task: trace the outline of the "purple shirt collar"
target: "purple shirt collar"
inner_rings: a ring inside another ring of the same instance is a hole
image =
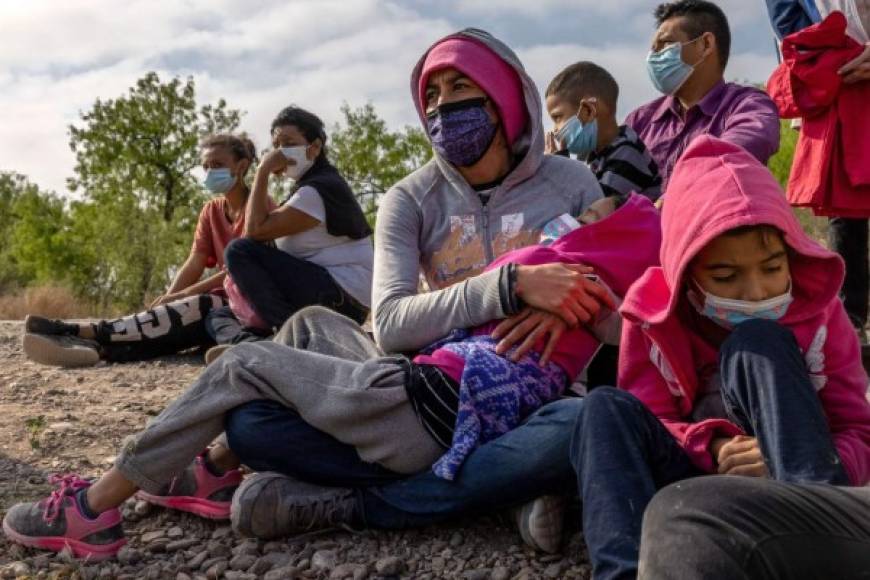
[[[718,109],[726,88],[725,82],[720,79],[695,106],[707,117],[711,117]],[[660,104],[653,117],[653,121],[659,121],[669,112],[674,115],[677,119],[684,120],[682,106],[677,98],[672,95],[668,95]]]

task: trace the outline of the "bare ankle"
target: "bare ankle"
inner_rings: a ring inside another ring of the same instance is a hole
[[[215,444],[208,450],[207,457],[210,464],[222,473],[238,468],[240,464],[238,457],[226,446],[219,444]]]

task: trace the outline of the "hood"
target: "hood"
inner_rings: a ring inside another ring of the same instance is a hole
[[[542,107],[539,92],[534,82],[525,70],[517,55],[505,44],[487,32],[479,29],[468,28],[440,39],[431,45],[418,61],[411,75],[411,88],[412,98],[425,132],[427,128],[425,111],[421,105],[422,100],[418,86],[424,63],[429,52],[443,41],[454,38],[468,38],[484,45],[502,59],[516,71],[522,84],[524,100],[528,117],[523,132],[511,146],[516,157],[522,159],[505,179],[502,184],[509,185],[520,182],[534,175],[542,162],[544,151],[544,134],[542,120]],[[470,188],[454,166],[433,151],[433,157],[445,177],[461,189]]]
[[[816,315],[836,298],[844,276],[844,266],[840,257],[824,248],[805,234],[779,186],[768,169],[742,148],[716,138],[704,135],[694,139],[677,163],[667,189],[667,195],[662,214],[662,244],[660,254],[661,267],[649,269],[631,289],[623,306],[623,314],[640,322],[659,324],[671,315],[679,302],[684,274],[689,264],[704,246],[722,233],[739,227],[764,224],[774,226],[783,233],[785,242],[792,251],[789,261],[794,303],[781,323],[786,324],[797,322]]]

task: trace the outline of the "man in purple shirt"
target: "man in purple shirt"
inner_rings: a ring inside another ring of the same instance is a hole
[[[763,163],[779,149],[779,119],[776,107],[767,94],[755,88],[724,82],[724,72],[729,56],[731,39],[727,17],[717,5],[703,0],[681,0],[660,4],[654,12],[658,26],[647,61],[651,81],[665,96],[640,107],[628,115],[625,122],[632,127],[646,145],[659,167],[664,189],[675,164],[690,142],[698,135],[710,134],[743,147]]]

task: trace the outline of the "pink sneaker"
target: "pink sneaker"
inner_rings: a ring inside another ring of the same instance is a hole
[[[101,561],[114,556],[126,542],[121,523],[121,515],[118,509],[111,509],[103,512],[96,519],[91,519],[82,514],[75,498],[77,492],[92,485],[74,474],[61,476],[51,475],[50,482],[59,486],[49,497],[38,502],[16,504],[10,509],[3,520],[3,531],[10,540],[26,546],[59,552],[68,547],[76,558],[85,558],[91,561]]]
[[[151,494],[140,490],[136,497],[152,504],[172,509],[189,512],[204,518],[213,519],[229,519],[233,494],[243,479],[240,469],[233,469],[220,476],[212,475],[205,466],[205,450],[180,476],[176,477],[159,494]]]

